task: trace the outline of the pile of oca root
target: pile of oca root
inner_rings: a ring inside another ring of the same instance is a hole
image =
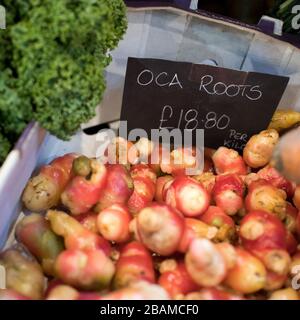
[[[279,139],[279,133],[271,128],[251,137],[242,154],[222,146],[216,150],[206,150],[204,171],[194,176],[185,176],[185,169],[195,166],[195,150],[191,148],[179,148],[170,152],[170,163],[164,163],[162,155],[164,147],[143,138],[134,144],[121,138],[116,138],[113,144],[118,147],[117,164],[108,164],[76,154],[67,154],[40,168],[39,173],[29,180],[22,197],[25,208],[30,211],[15,227],[16,244],[0,254],[0,262],[6,269],[7,289],[0,290],[0,299],[96,300],[143,299],[225,300],[262,299],[299,300],[297,281],[300,276],[300,250],[298,246],[300,238],[300,187],[284,178],[270,163],[273,150]],[[153,152],[158,150],[155,164],[144,164]]]

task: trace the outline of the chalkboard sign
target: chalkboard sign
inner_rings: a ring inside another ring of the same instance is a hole
[[[129,58],[128,60],[121,115],[121,120],[127,120],[127,131],[138,128],[142,128],[150,135],[151,129],[166,129],[171,130],[175,128],[192,130],[199,129],[205,129],[205,147],[217,148],[221,145],[241,151],[250,137],[267,127],[288,83],[290,78],[260,73],[239,71],[206,65],[155,59],[147,59]]]

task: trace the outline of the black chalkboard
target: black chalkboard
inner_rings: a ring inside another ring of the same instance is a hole
[[[128,60],[121,115],[121,120],[127,120],[127,131],[138,128],[142,128],[150,135],[151,129],[159,129],[166,128],[170,130],[176,128],[193,130],[197,128],[205,130],[205,147],[216,148],[223,145],[241,151],[250,137],[267,127],[290,79],[285,77],[253,72],[246,72],[205,65],[154,59],[147,59],[129,58]]]

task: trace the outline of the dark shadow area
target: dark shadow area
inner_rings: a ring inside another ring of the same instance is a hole
[[[270,0],[202,0],[198,2],[198,9],[206,10],[209,11],[236,19],[246,23],[253,24],[257,24],[259,20],[262,15],[267,13],[272,7],[276,1]]]

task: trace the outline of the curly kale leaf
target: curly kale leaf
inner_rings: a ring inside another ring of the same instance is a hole
[[[0,120],[1,118],[0,126],[0,130],[3,135],[13,144],[18,138],[28,123],[32,118],[32,112],[30,103],[30,99],[22,94],[22,90],[18,86],[18,81],[12,77],[9,68],[1,73],[0,82]]]
[[[7,10],[7,28],[4,33],[0,33],[0,65],[1,69],[0,80],[0,114],[2,122],[0,127],[1,131],[13,144],[28,121],[32,119],[39,121],[41,125],[59,138],[67,139],[80,128],[80,125],[93,117],[95,113],[95,108],[101,100],[105,88],[104,69],[110,62],[109,52],[116,47],[127,27],[125,6],[122,0],[13,0],[3,0],[3,4]]]
[[[3,136],[1,132],[0,133],[0,163],[3,163],[11,147],[11,145],[9,141]]]

